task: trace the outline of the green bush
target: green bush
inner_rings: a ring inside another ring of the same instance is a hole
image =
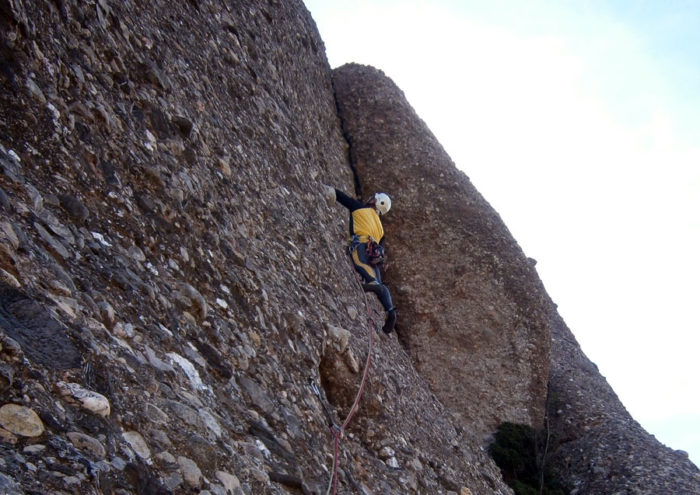
[[[514,480],[508,485],[512,488],[516,495],[539,495],[537,489],[529,485],[517,480]]]
[[[542,473],[543,457],[545,453],[545,435],[528,426],[511,423],[502,423],[495,434],[494,442],[489,446],[489,452],[501,471],[505,481],[514,491],[516,495],[564,495],[569,492],[566,486],[559,480],[557,476],[546,469]],[[540,492],[540,480],[542,480],[542,488]]]

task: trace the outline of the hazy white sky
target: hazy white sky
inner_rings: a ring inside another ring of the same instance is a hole
[[[597,364],[635,419],[670,447],[688,451],[696,465],[700,464],[700,259],[700,3],[696,1],[616,0],[605,1],[435,0],[305,0],[324,41],[332,68],[351,61],[371,65],[384,71],[399,87],[457,164],[502,217],[527,255],[538,260],[537,269],[548,291],[588,357]]]

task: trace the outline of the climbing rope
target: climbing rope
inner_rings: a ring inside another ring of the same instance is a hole
[[[345,420],[340,428],[336,428],[334,424],[329,430],[333,436],[334,446],[334,457],[332,475],[326,495],[331,494],[336,495],[338,460],[339,442],[342,435],[359,407],[359,403],[363,393],[371,362],[371,356],[373,341],[373,326],[367,294],[363,292],[368,313],[369,329],[369,341],[367,358],[365,364],[362,379],[354,402]]]
[[[334,456],[331,480],[330,478],[326,495],[335,495],[337,486],[338,456],[340,439],[351,420],[359,408],[359,404],[364,390],[371,362],[371,355],[372,351],[374,330],[370,307],[366,292],[363,291],[365,305],[367,309],[369,326],[369,338],[368,351],[361,382],[353,404],[346,418],[340,427],[335,424],[330,413],[325,406],[321,398],[320,393],[313,380],[310,380],[312,389],[322,405],[328,420],[330,432],[333,437],[334,451]],[[354,265],[350,259],[351,264],[354,272]]]

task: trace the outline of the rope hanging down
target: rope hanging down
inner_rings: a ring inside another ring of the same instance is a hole
[[[370,308],[366,292],[363,291],[366,306],[368,314],[369,330],[369,341],[367,357],[365,364],[361,382],[353,404],[343,424],[339,427],[334,423],[331,415],[321,398],[320,393],[314,382],[311,379],[311,387],[321,403],[329,423],[330,432],[333,437],[334,449],[334,456],[332,474],[326,494],[327,495],[336,494],[337,482],[338,458],[339,442],[346,428],[357,411],[363,393],[371,362],[371,356],[373,344],[373,337],[374,331]]]

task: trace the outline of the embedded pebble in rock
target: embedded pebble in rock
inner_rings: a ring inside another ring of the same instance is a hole
[[[153,423],[166,425],[169,420],[169,418],[166,413],[156,406],[152,404],[145,404],[145,414]]]
[[[341,354],[344,353],[347,348],[351,333],[345,329],[332,325],[328,325],[328,332],[330,341],[335,348],[337,352]]]
[[[251,468],[251,473],[254,479],[262,483],[268,483],[270,480],[268,473],[259,469],[255,468],[253,468],[252,470]]]
[[[67,436],[76,448],[89,452],[94,459],[104,459],[106,454],[104,446],[96,439],[88,435],[78,432],[68,432]]]
[[[177,492],[176,490],[182,485],[184,481],[181,472],[167,472],[163,478],[163,485],[165,489],[175,493]]]
[[[203,383],[197,370],[192,363],[185,358],[175,353],[168,353],[167,355],[170,359],[172,363],[178,364],[188,378],[194,390],[206,390],[207,386]]]
[[[0,362],[0,392],[3,392],[7,390],[12,386],[14,378],[14,370],[9,365]]]
[[[177,466],[177,461],[173,454],[167,452],[160,452],[154,455],[154,459],[165,465],[173,466]]]
[[[129,323],[125,324],[121,322],[117,322],[114,326],[113,331],[114,335],[123,339],[129,339],[135,337],[135,331],[133,325]]]
[[[0,239],[5,247],[9,245],[10,249],[4,248],[11,253],[17,250],[20,244],[19,239],[13,228],[11,223],[4,221],[0,223]]]
[[[379,451],[378,456],[380,459],[384,461],[387,466],[393,469],[398,469],[399,465],[398,461],[396,457],[396,452],[391,447],[385,446]]]
[[[5,443],[10,445],[14,445],[18,443],[18,437],[12,433],[8,431],[3,428],[0,428],[0,440]]]
[[[98,306],[100,310],[100,315],[104,324],[108,329],[112,329],[116,323],[116,317],[114,309],[108,302],[99,302]]]
[[[207,314],[208,310],[208,305],[203,297],[198,290],[188,283],[184,283],[180,285],[183,295],[196,310],[200,318],[205,318]]]
[[[80,222],[84,222],[89,217],[89,211],[81,201],[77,197],[67,194],[61,194],[58,196],[61,205],[68,213],[70,215]]]
[[[110,404],[106,397],[96,392],[86,389],[79,384],[75,383],[67,383],[59,380],[56,384],[56,386],[62,396],[69,401],[94,414],[105,417],[110,415]]]
[[[150,449],[148,445],[141,434],[135,431],[127,431],[122,434],[122,438],[128,443],[136,454],[142,459],[148,461],[151,457],[151,453]]]
[[[234,493],[241,488],[240,482],[238,478],[234,475],[221,471],[216,471],[215,475],[217,479],[221,482],[228,493]]]
[[[222,431],[221,427],[217,421],[214,417],[209,411],[203,409],[199,409],[198,413],[204,424],[208,429],[209,431],[213,433],[215,438],[222,436]]]
[[[27,407],[15,404],[5,404],[0,409],[0,425],[11,433],[24,437],[37,437],[42,435],[44,431],[44,424],[36,413],[31,409]]]
[[[174,368],[169,364],[162,360],[157,356],[155,351],[149,346],[145,346],[144,350],[147,359],[150,365],[154,368],[160,371],[167,372],[175,372]]]
[[[387,460],[387,459],[392,457],[395,455],[395,451],[390,447],[386,446],[379,451],[379,458],[383,460]]]
[[[202,478],[202,472],[193,460],[180,456],[176,459],[179,465],[184,479],[188,486],[195,488],[199,488],[201,486]]]
[[[344,362],[349,369],[352,373],[356,374],[360,372],[360,364],[357,360],[351,351],[347,352],[343,355]]]
[[[40,455],[47,449],[46,445],[38,444],[32,444],[34,445],[29,445],[23,449],[22,450],[23,454],[32,455]]]
[[[22,284],[18,281],[16,277],[3,269],[0,269],[0,283],[3,283],[14,288],[21,288]]]

